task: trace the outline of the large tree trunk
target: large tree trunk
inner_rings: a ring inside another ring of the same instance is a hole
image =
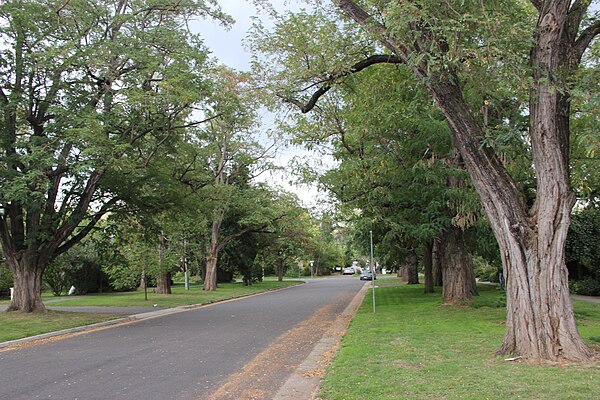
[[[6,255],[7,262],[13,276],[14,286],[13,297],[8,307],[7,311],[36,312],[47,312],[41,298],[42,276],[44,268],[35,263],[35,257],[28,257],[25,255],[19,259]]]
[[[447,230],[443,250],[444,258],[443,269],[443,285],[442,298],[444,304],[458,305],[462,305],[470,303],[473,297],[477,294],[476,283],[471,255],[467,252],[464,240],[463,232],[459,227],[452,226]]]
[[[433,281],[433,285],[439,287],[443,286],[443,275],[442,271],[443,259],[441,250],[443,246],[443,239],[435,239],[433,243],[432,254],[432,265]]]
[[[404,282],[408,282],[408,273],[407,266],[404,264],[398,268],[397,275],[397,277],[402,279],[403,281]]]
[[[553,139],[544,136],[552,136],[551,131],[546,125],[547,121],[556,121],[549,112],[550,104],[532,104],[531,110],[533,152],[538,154],[534,156],[538,180],[536,205],[529,211],[522,196],[495,156],[486,151],[481,151],[479,145],[468,132],[480,131],[459,94],[459,89],[455,86],[448,92],[448,85],[440,84],[435,87],[438,104],[444,104],[443,109],[460,144],[461,153],[490,221],[500,248],[507,277],[507,330],[500,353],[516,355],[533,359],[557,360],[561,359],[586,360],[591,357],[592,351],[585,346],[577,331],[569,294],[564,252],[570,212],[575,199],[570,192],[562,150],[558,145],[551,146],[549,141],[556,143],[558,130],[554,129]]]
[[[169,272],[165,272],[160,274],[157,276],[157,284],[155,292],[157,294],[172,294],[171,285],[171,273]]]
[[[419,284],[418,271],[418,257],[414,249],[409,249],[405,257],[405,262],[407,277],[407,284]]]
[[[171,274],[168,270],[169,266],[164,266],[164,254],[167,248],[167,239],[163,233],[159,237],[158,254],[158,258],[159,272],[157,276],[157,284],[155,292],[157,294],[172,294],[171,287]]]
[[[434,47],[443,51],[449,47],[445,41],[436,41],[436,35],[424,24],[413,24],[414,36],[399,37],[364,11],[353,0],[334,0],[341,10],[376,36],[381,43],[409,65],[417,77],[421,79],[450,124],[456,144],[490,221],[500,248],[507,279],[507,329],[501,353],[543,360],[589,360],[594,353],[583,342],[577,330],[569,294],[564,252],[570,212],[575,200],[569,188],[568,151],[568,79],[558,82],[559,78],[568,78],[580,61],[585,50],[598,33],[598,24],[593,24],[579,33],[581,22],[590,2],[565,0],[531,1],[539,12],[531,54],[532,78],[529,109],[529,135],[531,143],[531,152],[537,176],[537,199],[533,208],[529,210],[520,191],[493,151],[480,143],[485,133],[466,103],[459,86],[460,78],[450,69],[430,74],[426,56],[418,66],[410,61],[423,49]],[[415,48],[412,41],[421,41]]]
[[[217,265],[218,255],[216,250],[209,250],[209,254],[206,259],[205,277],[204,279],[203,290],[210,291],[215,291],[217,288]]]
[[[278,281],[281,282],[283,281],[284,273],[284,269],[285,265],[284,260],[280,260],[278,266]]]
[[[217,266],[220,247],[219,241],[220,229],[224,216],[224,209],[216,209],[213,213],[213,222],[211,228],[211,239],[207,247],[206,268],[203,289],[207,291],[215,291],[217,288]]]
[[[433,241],[429,241],[425,243],[423,250],[424,252],[423,256],[424,270],[424,281],[425,279],[424,288],[424,293],[434,293],[433,268],[433,259],[432,255],[433,249]]]

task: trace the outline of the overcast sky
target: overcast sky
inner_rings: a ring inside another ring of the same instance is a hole
[[[252,2],[247,0],[219,0],[219,4],[225,13],[233,17],[236,21],[232,28],[228,30],[212,20],[199,21],[193,25],[193,29],[198,31],[204,39],[205,43],[212,53],[221,63],[238,70],[246,71],[250,70],[250,63],[251,55],[245,48],[243,43],[252,24],[252,16],[259,17],[265,25],[269,26],[264,16],[259,14]],[[279,174],[266,180],[277,184],[297,194],[306,207],[312,208],[322,206],[324,195],[318,193],[315,187],[297,187],[289,184],[290,177]],[[298,148],[289,148],[278,152],[278,164],[284,166],[293,156],[311,157],[310,153]],[[271,2],[278,11],[297,10],[302,7],[302,2],[298,0],[272,0]],[[273,129],[273,116],[265,112],[263,113],[263,130]],[[260,178],[267,179],[267,175]]]

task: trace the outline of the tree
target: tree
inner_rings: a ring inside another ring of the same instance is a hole
[[[273,270],[281,282],[287,268],[292,264],[296,265],[308,256],[312,249],[312,242],[315,225],[314,218],[303,208],[299,204],[299,200],[295,195],[281,191],[273,200],[270,206],[272,215],[275,217],[262,234],[263,238],[258,249],[257,259],[264,266]]]
[[[378,67],[346,79],[343,87],[339,88],[337,102],[331,100],[314,112],[311,119],[301,117],[297,129],[303,141],[327,140],[339,165],[320,178],[320,182],[336,197],[365,238],[373,230],[377,245],[377,254],[382,256],[386,265],[396,265],[399,273],[411,284],[418,283],[418,255],[424,245],[443,235],[449,242],[444,253],[446,278],[447,283],[443,298],[444,303],[466,304],[477,293],[473,274],[462,236],[462,230],[452,235],[445,234],[454,225],[466,229],[480,209],[465,172],[459,168],[457,158],[451,150],[450,132],[441,113],[431,105],[423,86],[411,81],[410,70],[400,65],[392,72]],[[428,290],[433,291],[432,276],[428,275]],[[352,210],[360,210],[360,215],[353,215]],[[404,260],[404,264],[398,265],[398,259]],[[461,259],[465,264],[454,264]],[[464,255],[455,257],[454,252]]]
[[[193,106],[207,96],[208,83],[201,75],[207,63],[207,53],[199,39],[186,29],[186,20],[193,15],[213,16],[227,23],[228,19],[209,3],[201,1],[167,2],[142,1],[136,2],[116,1],[62,2],[10,0],[0,4],[0,37],[4,45],[0,58],[0,204],[0,241],[9,266],[14,276],[15,294],[8,309],[28,312],[45,310],[40,297],[42,275],[49,262],[72,247],[88,234],[103,215],[135,197],[136,180],[143,179],[143,172],[161,147],[186,127],[198,123],[189,117]]]
[[[260,197],[252,199],[261,189],[251,183],[252,179],[269,168],[269,152],[251,138],[257,125],[256,115],[250,104],[254,100],[250,91],[248,75],[223,68],[216,72],[217,92],[206,114],[211,120],[205,129],[197,129],[196,134],[196,141],[203,149],[204,157],[208,160],[206,180],[201,189],[196,191],[197,195],[207,199],[206,208],[208,218],[210,222],[209,235],[206,252],[206,264],[204,284],[204,290],[214,291],[217,287],[217,266],[219,253],[228,242],[242,235],[265,225],[265,221],[258,217],[260,213],[253,215],[261,221],[253,220],[252,213],[246,214],[241,221],[240,230],[221,237],[223,223],[229,211],[238,209],[253,210],[261,210]]]
[[[310,111],[321,97],[345,77],[377,63],[403,63],[410,67],[415,77],[421,81],[448,121],[457,148],[479,196],[498,242],[507,279],[507,326],[505,338],[499,353],[516,355],[531,359],[587,361],[594,353],[582,340],[577,331],[569,294],[564,250],[571,209],[575,201],[569,182],[569,138],[570,98],[574,75],[587,48],[600,31],[600,20],[584,18],[591,1],[579,0],[531,0],[530,8],[517,1],[486,3],[450,1],[367,2],[360,6],[351,0],[333,0],[335,7],[362,28],[361,32],[390,53],[368,57],[322,74],[309,73],[318,88],[307,101],[298,101],[289,92],[282,94],[286,100],[301,106],[304,112]],[[535,202],[530,206],[498,155],[484,140],[490,133],[485,124],[485,113],[479,112],[491,98],[485,93],[483,101],[473,107],[464,96],[465,83],[475,76],[485,82],[485,92],[497,84],[498,91],[508,87],[515,93],[526,91],[530,99],[523,111],[529,114],[528,139],[536,179]],[[374,47],[367,48],[357,54],[364,54]],[[337,43],[334,36],[329,46]],[[528,80],[518,79],[529,74]]]

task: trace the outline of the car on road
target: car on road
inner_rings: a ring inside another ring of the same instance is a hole
[[[356,271],[355,270],[353,267],[345,267],[343,271],[343,275],[354,275]]]
[[[360,278],[360,280],[375,280],[377,279],[375,274],[371,271],[369,270],[365,270],[361,273]]]

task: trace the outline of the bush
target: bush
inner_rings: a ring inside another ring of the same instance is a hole
[[[75,286],[77,294],[81,294],[92,293],[100,291],[108,286],[105,275],[103,274],[97,252],[92,243],[84,241],[78,244],[65,253],[57,257],[51,264],[44,273],[43,280],[51,289],[55,295],[59,295],[65,291],[72,285]]]
[[[499,282],[499,276],[500,268],[489,263],[481,256],[473,256],[474,272],[476,277],[480,280],[486,282]]]
[[[140,285],[141,277],[141,273],[138,269],[117,265],[110,265],[102,268],[103,272],[107,275],[111,286],[114,290],[121,291],[126,291],[135,290]],[[150,282],[148,282],[149,286]]]
[[[0,297],[10,297],[10,289],[13,285],[13,278],[11,273],[7,265],[0,263]]]
[[[577,294],[581,295],[594,296],[600,296],[600,281],[596,280],[592,278],[587,278],[582,280],[578,280],[570,282],[570,288],[571,292]]]
[[[53,262],[44,270],[43,281],[51,290],[55,296],[61,296],[62,294],[67,292],[70,286],[71,279],[69,272],[70,264],[66,262],[66,259],[60,257]]]
[[[569,275],[574,279],[581,280],[590,277],[600,279],[600,210],[592,208],[581,210],[573,214],[569,231],[566,243],[566,261],[569,268]]]

